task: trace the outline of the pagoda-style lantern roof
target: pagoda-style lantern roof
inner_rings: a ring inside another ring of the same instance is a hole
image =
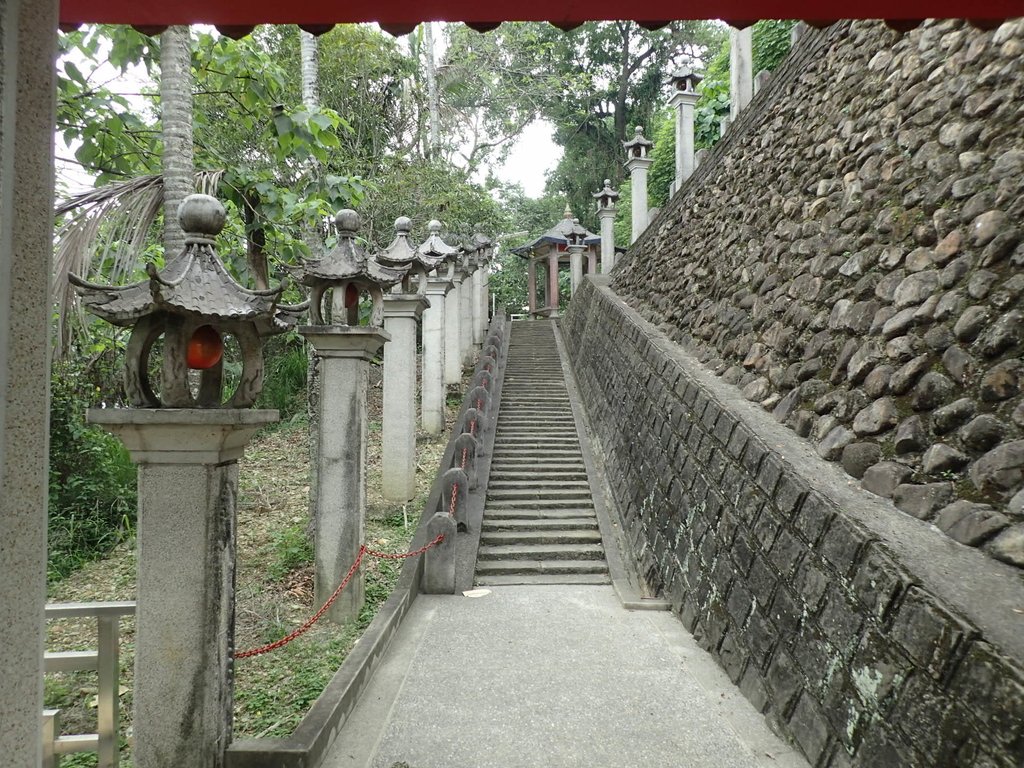
[[[384,267],[405,272],[400,289],[402,293],[425,293],[427,274],[437,268],[444,260],[443,256],[425,254],[411,242],[412,220],[407,217],[399,217],[395,222],[396,235],[392,242],[379,254],[375,256],[375,260]],[[416,291],[412,289],[412,279],[416,279]]]
[[[440,233],[442,228],[441,222],[435,219],[428,222],[428,237],[418,248],[419,252],[426,258],[436,260],[438,275],[447,279],[453,279],[456,264],[460,256],[460,249],[445,242]],[[440,275],[441,265],[447,263],[448,267],[445,275]]]
[[[303,265],[293,271],[298,281],[311,289],[310,306],[310,322],[314,325],[327,325],[326,317],[334,320],[332,313],[323,305],[327,291],[337,292],[339,297],[344,297],[344,306],[347,310],[347,322],[336,325],[357,325],[359,297],[361,293],[368,293],[373,304],[370,322],[372,326],[381,326],[383,319],[383,289],[395,285],[403,279],[406,270],[385,266],[369,256],[357,238],[361,218],[353,209],[342,209],[334,217],[339,239],[336,245],[324,258],[303,260]]]
[[[591,195],[597,200],[598,211],[613,208],[620,195],[621,194],[610,187],[610,179],[605,179],[603,189]]]
[[[115,325],[133,328],[126,353],[126,392],[132,405],[140,407],[246,407],[253,404],[262,386],[262,337],[282,332],[295,324],[306,305],[287,307],[278,305],[284,287],[253,291],[240,285],[230,275],[216,254],[215,241],[227,218],[224,206],[212,196],[195,194],[184,198],[177,213],[187,239],[183,252],[169,259],[163,270],[147,265],[148,279],[127,286],[105,286],[88,282],[73,274],[68,275],[87,310]],[[243,371],[239,385],[228,403],[221,403],[224,334],[235,336],[242,351]],[[163,358],[161,390],[157,393],[149,379],[149,361],[153,346],[163,336]],[[188,369],[202,370],[198,395],[191,392]]]
[[[647,159],[650,151],[654,144],[643,136],[643,130],[642,126],[636,126],[634,136],[630,141],[622,142],[629,159],[636,158]]]
[[[492,240],[487,236],[477,231],[472,237],[472,241],[476,254],[478,262],[482,264],[488,262],[493,256],[494,245]]]
[[[688,66],[682,66],[670,74],[669,81],[674,91],[689,94],[695,94],[697,85],[702,81],[702,77],[693,72]]]

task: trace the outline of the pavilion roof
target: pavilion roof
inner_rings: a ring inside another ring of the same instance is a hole
[[[84,23],[129,24],[153,34],[172,24],[215,24],[224,34],[234,37],[245,35],[257,24],[297,24],[317,35],[339,23],[376,22],[393,34],[409,33],[419,22],[431,20],[462,21],[481,32],[494,28],[503,21],[548,21],[562,29],[571,29],[586,21],[619,19],[626,13],[645,27],[655,28],[673,20],[700,19],[722,19],[735,26],[747,26],[760,19],[802,19],[814,26],[824,26],[838,20],[880,18],[901,29],[911,28],[925,18],[968,18],[982,26],[1021,15],[1021,0],[975,0],[969,4],[960,0],[864,0],[853,5],[817,0],[712,0],[702,3],[681,3],[677,0],[645,0],[639,5],[625,6],[618,0],[524,0],[508,4],[481,3],[476,0],[380,0],[374,3],[340,3],[335,0],[295,0],[287,4],[276,0],[178,0],[160,3],[135,0],[60,0],[60,23],[68,29]]]
[[[592,232],[581,226],[567,206],[565,216],[556,225],[532,241],[511,250],[518,255],[526,255],[539,246],[547,244],[554,244],[569,245],[569,234],[583,235],[582,244],[587,245],[599,244],[601,239],[599,235]]]

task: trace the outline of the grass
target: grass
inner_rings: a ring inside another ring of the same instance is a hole
[[[254,439],[240,464],[237,552],[235,648],[242,650],[279,639],[300,625],[320,607],[313,604],[312,571],[313,549],[307,535],[309,514],[308,425],[298,419],[264,431]],[[289,735],[324,688],[396,585],[401,565],[399,561],[365,559],[366,605],[357,620],[343,627],[320,622],[311,631],[275,652],[235,662],[235,738],[282,737]],[[407,551],[448,438],[417,434],[417,497],[407,505],[387,501],[381,495],[381,402],[380,371],[373,368],[368,403],[371,426],[368,430],[366,543],[375,549],[395,553]],[[127,541],[115,548],[109,557],[89,564],[50,587],[50,601],[134,600],[135,596],[135,543]],[[47,675],[46,706],[60,708],[64,734],[96,731],[94,673]],[[48,623],[48,650],[86,650],[95,646],[95,623],[78,619]],[[122,733],[127,733],[131,723],[131,695],[134,654],[134,618],[121,621],[121,703]],[[61,765],[77,768],[96,764],[94,755],[64,757]],[[450,400],[449,429],[453,426],[459,400]],[[131,765],[127,748],[122,754],[122,766]]]

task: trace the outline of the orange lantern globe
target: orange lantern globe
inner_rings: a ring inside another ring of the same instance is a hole
[[[359,291],[355,284],[350,283],[346,288],[345,295],[345,308],[351,308],[357,305],[359,301]]]
[[[205,370],[213,367],[220,361],[223,355],[224,347],[223,341],[219,333],[210,325],[204,325],[196,329],[189,341],[187,349],[187,366],[192,369]]]

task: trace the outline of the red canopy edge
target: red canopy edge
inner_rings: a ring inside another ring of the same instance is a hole
[[[339,2],[335,0],[294,0],[290,3],[279,0],[176,0],[172,2],[149,2],[137,0],[61,0],[60,17],[61,26],[75,26],[85,23],[111,23],[156,28],[182,24],[209,24],[240,29],[258,24],[295,24],[320,30],[337,23],[374,22],[396,29],[411,28],[421,21],[445,21],[492,24],[502,21],[546,21],[563,28],[571,28],[585,21],[618,19],[626,16],[652,26],[670,19],[797,19],[821,23],[842,19],[918,20],[928,18],[969,18],[973,20],[1000,20],[1024,15],[1024,0],[864,0],[854,3],[825,0],[707,0],[703,2],[672,0],[646,0],[638,5],[615,0],[524,0],[500,5],[472,0],[378,0],[374,2]]]

